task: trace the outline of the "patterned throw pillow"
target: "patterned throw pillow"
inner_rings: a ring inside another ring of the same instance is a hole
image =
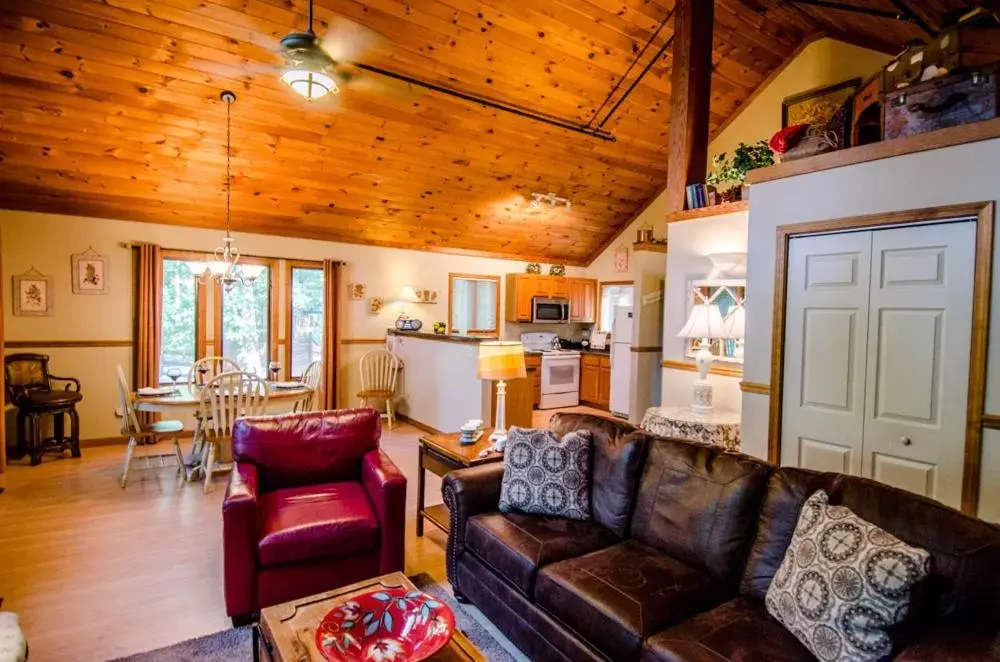
[[[888,630],[903,620],[909,610],[912,588],[930,572],[930,556],[927,551],[907,545],[884,530],[860,518],[844,506],[830,506],[828,494],[820,489],[804,503],[790,546],[766,594],[766,610],[797,637],[820,661],[865,662],[879,660],[891,654],[892,644]]]
[[[571,432],[559,438],[551,430],[511,427],[508,432],[504,460],[505,470],[501,486],[500,511],[555,516],[581,520],[590,519],[590,461],[592,434],[587,429]]]

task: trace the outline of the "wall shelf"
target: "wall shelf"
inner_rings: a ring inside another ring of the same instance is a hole
[[[667,223],[676,222],[742,212],[747,212],[749,208],[749,201],[736,201],[738,202],[725,203],[694,209],[680,211],[667,214],[666,219]]]
[[[645,251],[663,253],[667,253],[667,243],[663,242],[633,242],[633,251]]]

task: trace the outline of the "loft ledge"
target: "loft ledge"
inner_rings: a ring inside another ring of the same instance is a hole
[[[748,172],[747,183],[754,185],[800,175],[926,151],[1000,138],[1000,118],[933,131],[918,135],[835,151]]]

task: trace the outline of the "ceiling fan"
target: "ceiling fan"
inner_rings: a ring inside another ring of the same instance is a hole
[[[308,0],[308,29],[304,32],[291,33],[281,38],[279,52],[286,62],[279,79],[301,96],[310,101],[332,94],[338,93],[341,86],[357,81],[360,72],[354,61],[364,53],[378,46],[385,38],[373,31],[343,17],[339,17],[331,21],[327,33],[321,37],[313,31],[313,0]],[[381,82],[377,85],[385,92],[397,92]]]

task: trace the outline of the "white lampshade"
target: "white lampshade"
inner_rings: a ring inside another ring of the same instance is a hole
[[[245,277],[255,279],[261,276],[265,268],[264,265],[256,264],[243,264],[241,263],[239,268]]]
[[[206,271],[207,266],[205,262],[197,262],[194,261],[186,263],[192,275],[200,277],[204,275]]]
[[[402,289],[400,297],[406,301],[416,301],[417,297],[416,291],[412,286],[407,286]]]
[[[730,311],[724,322],[727,338],[742,340],[745,336],[745,309],[741,304]]]
[[[718,304],[699,304],[694,306],[686,323],[677,336],[681,338],[722,338],[727,337],[726,330]]]
[[[281,76],[281,81],[287,85],[298,94],[311,101],[331,93],[338,93],[338,88],[333,78],[321,71],[313,71],[303,66],[286,70]]]
[[[220,275],[226,273],[229,265],[225,261],[219,260],[214,260],[208,263],[208,268],[213,275]]]

